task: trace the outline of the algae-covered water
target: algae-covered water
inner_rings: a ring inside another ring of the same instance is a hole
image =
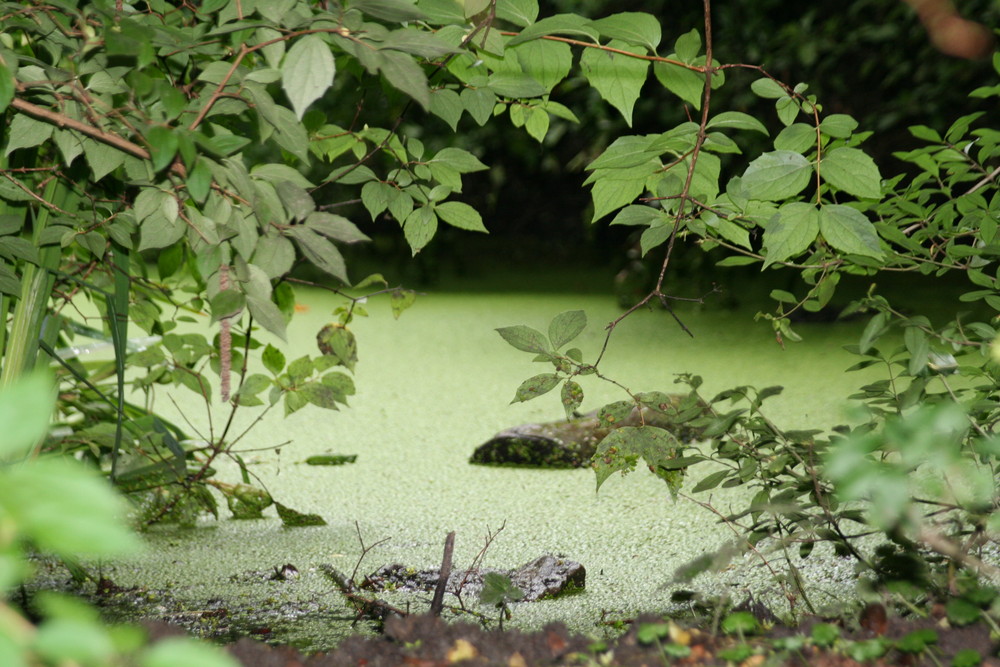
[[[238,445],[252,470],[277,500],[298,510],[323,515],[329,526],[286,530],[276,517],[255,521],[211,520],[193,529],[157,529],[147,534],[150,548],[138,558],[104,565],[116,584],[166,590],[195,610],[222,606],[274,612],[260,621],[273,640],[314,649],[331,648],[351,630],[343,600],[316,568],[325,563],[350,574],[362,553],[357,528],[370,549],[359,574],[392,562],[422,568],[439,564],[446,533],[456,531],[455,568],[466,567],[483,547],[487,531],[503,528],[484,556],[484,567],[512,568],[549,552],[583,563],[587,570],[586,592],[566,599],[514,605],[512,623],[530,628],[558,619],[585,633],[598,634],[603,611],[611,619],[671,607],[669,578],[677,567],[732,536],[711,514],[689,501],[672,502],[663,483],[643,471],[609,480],[597,495],[590,470],[495,469],[467,464],[472,449],[498,431],[521,423],[554,420],[562,414],[557,392],[527,403],[510,404],[519,382],[547,368],[506,344],[493,329],[522,322],[544,331],[553,316],[568,309],[584,309],[591,324],[576,343],[591,360],[601,348],[604,325],[621,314],[610,296],[565,291],[560,293],[426,293],[398,320],[392,319],[387,298],[369,302],[370,316],[350,324],[359,339],[359,359],[351,408],[336,412],[307,408],[285,419],[276,408]],[[863,322],[799,326],[806,342],[781,349],[765,323],[753,323],[753,311],[715,311],[681,307],[679,313],[695,337],[687,336],[664,311],[637,312],[616,329],[600,369],[633,390],[675,390],[675,373],[696,373],[704,377],[706,394],[738,384],[783,385],[785,392],[771,402],[770,417],[785,427],[824,427],[842,421],[844,400],[864,378],[843,372],[854,360],[841,346],[855,341]],[[330,320],[336,302],[323,292],[300,292],[301,312],[289,329],[288,358],[315,353],[315,333]],[[750,561],[737,575],[699,580],[696,586],[708,593],[730,592],[735,601],[776,592],[777,586]],[[852,590],[850,565],[827,558],[810,569],[837,595]],[[194,395],[180,393],[176,409],[161,400],[157,407],[204,430],[209,422]],[[584,377],[584,411],[623,397],[618,388]],[[357,454],[354,465],[320,468],[302,463],[307,456],[320,453]],[[264,581],[250,574],[290,563],[303,575],[291,582]],[[716,491],[710,498],[723,512],[740,491]],[[236,466],[220,465],[220,480],[240,481]],[[392,604],[405,605],[430,597],[394,595]],[[216,405],[212,424],[217,430],[226,413]],[[249,408],[237,421],[245,425],[259,413]]]

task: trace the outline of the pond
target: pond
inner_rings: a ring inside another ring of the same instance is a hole
[[[312,650],[330,649],[352,630],[343,600],[317,568],[325,563],[350,574],[362,552],[358,531],[371,549],[358,571],[360,575],[392,562],[423,569],[439,565],[446,533],[456,531],[455,568],[467,567],[483,547],[487,533],[502,528],[483,558],[483,566],[511,569],[546,553],[560,554],[587,567],[586,592],[565,599],[514,605],[512,624],[532,628],[557,619],[584,633],[600,634],[600,618],[624,618],[643,610],[672,609],[670,580],[675,568],[732,537],[711,513],[686,500],[672,501],[664,484],[643,470],[622,478],[614,475],[597,494],[592,470],[500,469],[468,465],[472,450],[495,433],[512,425],[557,419],[563,412],[556,393],[526,403],[510,404],[521,380],[547,369],[505,343],[493,329],[522,322],[544,331],[553,316],[568,309],[584,309],[591,323],[577,342],[591,361],[602,347],[604,325],[622,314],[611,297],[582,289],[548,293],[428,292],[397,321],[390,315],[388,299],[372,299],[369,317],[354,321],[360,356],[350,408],[337,412],[309,408],[283,419],[280,406],[269,413],[237,447],[276,500],[297,510],[323,515],[328,526],[285,530],[277,518],[253,521],[209,521],[189,530],[159,528],[148,533],[150,549],[138,557],[101,566],[116,584],[164,591],[193,611],[221,606],[254,614],[267,639]],[[634,390],[676,391],[676,373],[703,375],[706,395],[737,384],[784,385],[785,392],[770,402],[769,416],[784,427],[815,428],[842,422],[845,399],[865,378],[843,371],[856,360],[841,347],[855,341],[864,322],[800,325],[805,342],[780,348],[766,324],[753,322],[753,310],[724,311],[684,306],[678,312],[695,337],[688,337],[663,310],[637,312],[614,331],[601,371]],[[316,353],[315,336],[338,303],[322,292],[300,291],[300,313],[289,330],[288,358]],[[697,580],[696,589],[713,595],[728,592],[739,603],[749,590],[772,598],[775,611],[787,610],[760,564],[749,560],[737,571]],[[847,596],[854,588],[850,564],[827,557],[802,561],[806,575],[826,583],[831,595]],[[180,393],[176,407],[160,402],[165,415],[207,429],[208,418],[193,394]],[[614,386],[584,377],[585,411],[624,397]],[[357,463],[336,467],[308,466],[303,459],[322,453],[357,454]],[[302,576],[288,582],[267,581],[266,573],[285,564],[293,564]],[[715,490],[710,499],[723,512],[741,491]],[[402,606],[431,597],[392,594],[388,600]],[[239,481],[236,465],[221,465],[219,479]],[[151,593],[151,610],[163,612],[169,605]],[[236,421],[248,426],[258,413],[248,408]],[[216,404],[212,417],[216,430],[226,413]]]

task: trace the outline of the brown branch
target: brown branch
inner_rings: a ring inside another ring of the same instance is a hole
[[[108,132],[65,115],[34,104],[20,98],[15,97],[11,102],[10,106],[24,114],[63,129],[72,129],[103,143],[142,160],[150,160],[151,156],[148,150],[142,146],[116,134]],[[186,169],[180,162],[176,162],[171,165],[170,170],[182,178],[186,177]]]

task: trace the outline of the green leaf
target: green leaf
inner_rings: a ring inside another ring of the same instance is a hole
[[[789,151],[804,154],[816,146],[817,139],[815,128],[804,123],[795,123],[786,127],[775,137],[774,144],[774,149]]]
[[[584,329],[587,323],[587,318],[585,312],[581,310],[573,310],[564,312],[558,315],[551,321],[548,331],[549,339],[554,351],[559,349],[577,337]]]
[[[621,136],[616,139],[593,161],[585,168],[589,171],[600,169],[624,169],[646,164],[651,160],[658,157],[666,148],[662,139],[664,135],[646,135],[642,136]]]
[[[276,279],[288,273],[294,265],[295,253],[292,243],[285,236],[261,236],[257,241],[253,256],[253,263],[261,269],[269,279]]]
[[[746,113],[734,111],[727,111],[716,115],[711,118],[706,125],[707,128],[721,129],[722,128],[729,128],[754,131],[764,134],[765,136],[769,134],[765,126],[760,121]]]
[[[304,225],[294,225],[289,228],[289,233],[295,241],[304,255],[314,266],[339,279],[344,283],[350,285],[342,255],[332,243]]]
[[[751,85],[751,90],[760,97],[768,99],[777,99],[786,98],[788,95],[787,91],[778,83],[774,80],[769,78],[761,78],[754,81]]]
[[[764,231],[763,240],[766,256],[764,267],[776,262],[780,262],[804,252],[815,241],[820,229],[820,213],[811,203],[793,202],[783,205],[779,210],[779,214],[768,223]]]
[[[317,346],[324,355],[329,355],[337,358],[340,364],[353,371],[358,359],[356,336],[345,326],[338,323],[325,325],[317,335]]]
[[[0,112],[5,111],[10,104],[14,97],[15,91],[15,83],[13,74],[3,62],[0,62]]]
[[[520,72],[497,72],[489,76],[488,88],[498,96],[512,98],[526,98],[539,97],[547,93],[548,89],[528,74]]]
[[[415,301],[416,295],[415,291],[407,289],[401,289],[397,288],[392,291],[390,295],[390,303],[392,313],[395,319],[398,319],[404,311],[412,306]]]
[[[333,240],[343,243],[351,243],[369,241],[369,237],[359,230],[356,225],[342,216],[318,211],[309,215],[303,223],[306,227]]]
[[[561,400],[564,406],[565,412],[567,419],[572,419],[576,411],[582,403],[584,396],[583,391],[579,384],[570,380],[566,380],[561,391]]]
[[[431,91],[430,100],[430,111],[443,120],[451,127],[452,131],[457,131],[457,127],[464,109],[460,95],[453,90],[444,88],[440,88],[435,90]]]
[[[590,27],[596,28],[601,35],[610,39],[621,40],[630,44],[647,48],[651,53],[655,53],[661,39],[661,29],[660,22],[650,14],[642,12],[621,12],[589,23]]]
[[[486,88],[466,88],[461,91],[460,97],[465,109],[477,124],[482,126],[491,119],[496,102],[496,96],[494,92]]]
[[[547,92],[551,92],[554,87],[565,79],[569,73],[572,66],[573,56],[570,46],[566,43],[548,40],[534,40],[517,45],[510,50],[515,54],[523,72],[542,85]]]
[[[508,42],[507,46],[512,47],[523,42],[539,38],[543,36],[557,34],[588,38],[597,44],[599,34],[597,30],[590,26],[590,20],[575,14],[558,14],[543,19],[526,28]]]
[[[630,204],[645,191],[645,183],[647,178],[657,172],[661,167],[659,160],[651,160],[647,163],[628,169],[611,169],[595,171],[592,175],[594,182],[592,189],[592,197],[594,204],[594,210],[592,221],[596,221],[605,215],[623,206]]]
[[[592,459],[598,490],[614,472],[628,472],[634,469],[640,456],[653,469],[659,470],[659,465],[673,459],[676,454],[677,439],[665,429],[649,426],[623,426],[614,430],[601,441]],[[664,475],[662,470],[657,475],[664,479],[672,493],[676,492],[679,488],[683,473],[679,471],[670,471]]]
[[[680,36],[675,42],[674,48],[678,58],[688,64],[693,64],[700,52],[702,43],[701,36],[697,29],[693,29],[688,32]]]
[[[774,151],[761,155],[750,163],[742,178],[742,183],[752,199],[775,201],[792,197],[802,191],[809,183],[812,172],[812,167],[808,160],[801,154],[789,151]]]
[[[671,92],[690,104],[696,109],[700,110],[705,83],[705,75],[672,63],[657,62],[654,66],[654,74],[661,84]]]
[[[430,206],[423,206],[412,211],[407,217],[403,226],[404,236],[414,256],[429,243],[437,231],[438,219],[433,210]]]
[[[92,171],[94,181],[98,181],[106,175],[113,171],[124,163],[126,156],[124,152],[100,142],[85,137],[82,141],[86,160]]]
[[[819,212],[820,231],[828,243],[841,252],[866,256],[881,260],[883,255],[875,229],[871,222],[859,210],[843,205],[824,205]]]
[[[267,370],[276,376],[283,371],[286,363],[285,355],[277,348],[269,343],[265,348],[262,354],[262,362]]]
[[[516,326],[502,327],[496,329],[503,339],[518,350],[540,354],[551,354],[549,343],[544,335],[540,332],[532,328],[525,325],[514,325]]]
[[[580,65],[585,77],[605,100],[621,112],[627,124],[632,126],[632,111],[646,78],[649,65],[648,61],[632,58],[621,54],[595,49],[588,49],[581,55]],[[607,46],[632,53],[633,46],[618,40],[612,40]]]
[[[649,226],[667,223],[667,218],[665,211],[646,205],[630,205],[622,209],[609,224],[614,225]]]
[[[497,0],[496,5],[496,17],[522,27],[527,27],[534,23],[537,18],[539,11],[538,0]]]
[[[483,578],[483,587],[480,594],[480,603],[487,605],[499,605],[508,602],[515,602],[523,599],[524,594],[511,580],[509,576],[498,572],[487,572]]]
[[[224,318],[233,316],[239,313],[244,307],[246,303],[246,298],[243,293],[235,289],[227,289],[219,292],[210,299],[210,308],[212,315],[212,321],[218,321]]]
[[[188,174],[185,182],[188,192],[193,199],[200,203],[204,203],[211,189],[212,179],[212,174],[204,158],[199,158],[194,167]]]
[[[314,101],[322,97],[333,82],[336,69],[331,50],[324,40],[315,34],[307,34],[297,39],[288,51],[281,66],[282,86],[295,112],[297,118],[301,120],[307,109]]]
[[[428,86],[427,77],[424,71],[411,55],[395,51],[388,50],[377,52],[378,68],[392,86],[411,97],[426,110],[430,110],[430,90]]]
[[[516,391],[515,397],[510,403],[524,402],[538,397],[550,391],[558,385],[562,379],[558,374],[552,373],[547,373],[534,376],[524,381]]]
[[[6,156],[20,148],[29,148],[42,144],[52,136],[53,126],[20,113],[14,115],[6,129],[7,143],[4,154]]]
[[[479,213],[469,205],[461,202],[448,201],[434,206],[434,211],[440,219],[453,226],[462,229],[487,233],[488,231],[485,227]]]
[[[460,173],[469,173],[488,169],[487,165],[484,164],[473,155],[464,149],[449,147],[441,150],[428,162],[436,163],[440,163],[448,166]]]
[[[835,187],[858,197],[872,199],[881,199],[881,175],[872,158],[859,149],[847,147],[840,147],[832,150],[827,153],[820,164],[820,174],[823,179]]]
[[[823,118],[820,124],[820,131],[825,134],[831,137],[845,139],[850,137],[853,132],[858,126],[858,122],[850,116],[845,114],[832,114]]]
[[[146,140],[149,144],[153,168],[155,172],[161,171],[172,163],[179,147],[179,141],[176,129],[162,126],[154,126],[146,133]]]
[[[353,0],[349,3],[351,8],[359,10],[368,15],[381,20],[394,23],[425,20],[427,16],[409,0]]]
[[[37,371],[18,380],[15,384],[0,391],[0,423],[4,424],[4,436],[0,441],[0,461],[12,455],[23,455],[40,442],[47,431],[55,404],[55,395],[52,377],[45,372]]]
[[[79,465],[76,461],[57,458],[36,459],[28,464],[4,470],[0,477],[0,503],[9,521],[26,535],[30,535],[33,543],[43,550],[70,557],[114,555],[137,550],[141,545],[140,540],[120,519],[128,514],[124,502],[99,475]]]
[[[264,329],[277,336],[282,340],[286,340],[286,321],[276,304],[269,299],[259,296],[251,295],[247,297],[247,303],[249,310],[255,321],[261,325]]]

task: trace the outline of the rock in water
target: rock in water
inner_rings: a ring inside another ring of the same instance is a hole
[[[500,465],[559,469],[585,467],[589,465],[598,445],[614,428],[644,424],[666,429],[683,442],[700,438],[700,431],[678,419],[678,415],[693,409],[702,410],[704,405],[688,401],[687,395],[670,395],[672,404],[663,411],[644,408],[641,420],[639,411],[635,410],[626,418],[610,426],[601,424],[595,412],[572,419],[536,424],[526,424],[501,431],[476,449],[470,459],[470,463],[484,465]]]

